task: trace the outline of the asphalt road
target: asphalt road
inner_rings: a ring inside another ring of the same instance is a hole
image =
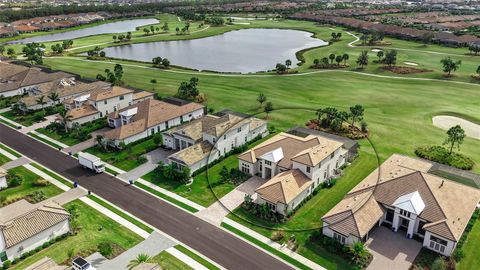
[[[77,181],[80,185],[143,220],[167,234],[191,247],[227,269],[292,269],[291,267],[253,246],[233,236],[219,228],[196,217],[153,196],[134,187],[129,186],[107,174],[93,174],[77,165],[77,160],[4,125],[0,123],[0,141],[10,147],[52,170],[69,179]]]

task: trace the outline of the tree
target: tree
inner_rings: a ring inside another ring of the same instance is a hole
[[[4,45],[0,45],[0,55],[2,55],[3,56],[6,49]]]
[[[277,63],[276,66],[276,70],[278,74],[280,74],[284,73],[287,69],[288,68],[284,65],[280,63]]]
[[[162,61],[162,65],[166,68],[168,68],[170,65],[170,61],[166,58],[165,57]]]
[[[479,74],[480,74],[480,64],[477,68],[476,73]]]
[[[362,51],[356,62],[361,68],[362,68],[367,65],[368,65],[368,52],[366,51]]]
[[[397,51],[395,50],[390,50],[386,53],[384,62],[389,66],[394,66],[396,64],[397,56]]]
[[[267,99],[267,98],[263,93],[259,93],[258,98],[257,96],[257,100],[260,104],[261,107],[263,104]]]
[[[155,31],[155,28],[152,24],[150,27],[150,31],[151,31],[153,35]]]
[[[441,62],[443,66],[443,71],[446,72],[447,72],[447,76],[450,76],[452,71],[456,71],[459,67],[461,64],[461,60],[455,61],[453,60],[449,57],[442,59]]]
[[[60,100],[59,95],[57,92],[51,92],[48,96],[49,99],[52,100],[54,105]]]
[[[317,58],[313,60],[313,63],[316,68],[318,66],[320,62],[319,59],[317,59]]]
[[[157,80],[155,79],[151,79],[150,82],[152,85],[152,90],[155,90],[154,86],[157,82]]]
[[[266,118],[268,119],[269,114],[272,110],[273,112],[274,107],[273,109],[273,103],[271,102],[267,102],[264,108],[264,112],[266,113]]]
[[[344,53],[342,57],[343,62],[344,60],[344,64],[346,67],[346,61],[349,60],[349,55],[346,53]]]
[[[168,32],[169,30],[169,26],[167,22],[165,22],[162,27],[162,29],[164,32]]]
[[[335,59],[335,53],[334,55],[333,53],[329,55],[330,63],[333,64],[333,62]]]
[[[60,123],[61,126],[63,126],[65,133],[68,133],[68,123],[71,121],[72,117],[73,116],[69,115],[67,110],[64,109],[59,111],[59,117],[56,121]],[[98,135],[97,137],[97,142],[98,140]]]
[[[146,254],[142,253],[140,254],[138,254],[136,258],[130,261],[128,265],[127,264],[128,270],[130,270],[143,263],[146,263],[150,258],[150,256]]]
[[[333,40],[336,40],[337,38],[337,33],[333,32],[331,34]]]
[[[116,41],[117,43],[117,36],[116,35],[112,35],[114,36],[112,37],[115,43]]]
[[[106,57],[106,52],[105,51],[101,51],[99,54],[99,56],[103,58]]]
[[[335,62],[336,60],[338,67],[340,64],[343,60],[343,56],[341,55],[337,55],[335,59]]]
[[[457,125],[452,127],[447,131],[447,136],[448,136],[443,145],[448,144],[450,145],[449,154],[452,154],[453,150],[453,149],[456,145],[459,150],[460,148],[461,143],[462,144],[465,137],[465,132],[460,125]]]
[[[130,31],[128,32],[127,33],[126,37],[125,37],[127,41],[130,41],[132,37],[132,33]]]
[[[480,51],[480,45],[473,44],[469,46],[469,50],[471,54],[473,52],[476,56]]]
[[[364,34],[360,37],[360,41],[361,40],[363,45],[365,45],[369,39],[369,35],[365,34]]]
[[[7,54],[9,57],[13,57],[16,53],[14,49],[12,48],[8,48],[7,50]]]
[[[199,79],[195,77],[192,77],[189,82],[182,82],[179,87],[177,91],[177,97],[188,100],[195,100],[195,99],[200,93],[200,92],[197,87],[199,82]]]
[[[360,105],[358,104],[349,108],[350,112],[351,124],[352,128],[355,124],[355,122],[362,121],[363,119],[364,112],[364,108]]]
[[[292,61],[289,59],[288,58],[285,62],[285,64],[287,68],[287,69],[292,65]]]
[[[329,59],[327,57],[323,57],[321,61],[324,66],[328,66],[329,62]]]
[[[155,26],[155,31],[158,33],[160,30],[161,29],[157,26],[156,28]]]
[[[349,255],[350,253],[352,257],[352,261],[354,265],[359,266],[363,264],[368,253],[365,247],[363,242],[356,242],[353,244],[348,246],[347,248]]]
[[[152,63],[155,65],[153,66],[157,66],[161,65],[163,59],[162,58],[158,56],[159,57],[155,57],[152,59]]]
[[[22,51],[24,55],[31,64],[35,63],[35,64],[39,65],[43,64],[42,56],[45,49],[45,45],[33,42],[34,43],[29,43],[25,45],[22,49]]]
[[[379,58],[378,62],[380,63],[381,62],[384,55],[384,51],[383,50],[379,50],[377,53],[377,57]]]
[[[45,96],[41,95],[43,96],[38,97],[36,100],[37,103],[41,105],[41,108],[44,113],[45,113],[44,107],[45,103],[46,105]]]
[[[230,179],[230,173],[226,166],[224,166],[220,169],[222,170],[219,172],[221,182],[223,183],[227,183]]]

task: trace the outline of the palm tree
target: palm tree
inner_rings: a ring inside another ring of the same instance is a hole
[[[40,97],[36,99],[36,102],[41,105],[41,108],[43,112],[45,112],[44,107],[45,103],[46,105],[45,96],[41,95],[43,96],[40,96]]]
[[[285,65],[287,66],[287,70],[292,64],[292,61],[289,59],[288,58],[285,62]]]
[[[346,66],[346,62],[349,58],[349,55],[346,53],[344,53],[342,57],[343,61],[344,61],[344,65]]]
[[[130,270],[139,265],[146,262],[150,259],[150,256],[146,254],[142,253],[140,254],[138,254],[136,258],[130,261],[128,265],[127,266],[129,270]]]
[[[72,118],[72,116],[68,114],[68,111],[66,110],[60,110],[59,115],[61,117],[56,120],[64,127],[66,134],[68,131],[68,124]]]
[[[49,99],[53,101],[54,105],[60,100],[59,96],[57,92],[53,92],[49,94],[48,97]]]

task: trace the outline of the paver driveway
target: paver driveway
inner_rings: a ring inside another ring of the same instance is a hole
[[[402,231],[396,232],[396,233],[385,227],[382,226],[375,229],[371,235],[369,240],[368,249],[373,255],[373,260],[367,269],[372,270],[381,270],[385,269],[392,270],[408,270],[423,245],[415,240],[406,238],[406,234]]]

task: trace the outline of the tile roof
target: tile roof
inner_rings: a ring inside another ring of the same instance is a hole
[[[240,155],[239,154],[239,159],[252,163],[255,163],[259,157],[281,147],[284,157],[278,164],[280,166],[286,169],[290,169],[292,165],[292,161],[294,160],[301,163],[309,165],[311,164],[315,165],[343,145],[343,143],[324,137],[313,135],[309,135],[305,137],[301,137],[286,133],[280,133],[249,150]]]
[[[121,87],[115,86],[113,86],[113,87],[107,90],[103,89],[100,89],[92,92],[89,98],[89,100],[95,101],[99,101],[119,96],[135,92],[133,90]]]
[[[209,155],[212,156],[216,154],[217,150],[212,147],[214,146],[207,141],[203,141],[193,145],[175,153],[169,156],[168,158],[184,164],[190,166],[208,157]]]
[[[70,215],[67,211],[58,204],[52,201],[45,204],[37,205],[33,205],[23,200],[17,202],[4,207],[0,209],[0,216],[2,217],[0,221],[0,231],[3,235],[7,249],[59,223],[69,219]]]
[[[255,190],[262,198],[273,203],[281,202],[279,203],[287,204],[297,197],[300,193],[310,187],[313,182],[298,169],[294,169],[279,173]]]
[[[366,212],[362,214],[355,209],[361,208],[365,201],[357,198],[371,198],[378,206],[368,205],[368,209],[378,207],[382,204],[392,206],[397,199],[417,191],[425,205],[419,217],[427,221],[424,229],[453,241],[459,240],[466,226],[480,199],[480,191],[470,187],[427,173],[433,164],[423,160],[394,154],[381,165],[348,193],[343,200],[322,217],[325,222],[331,224],[335,222],[340,223],[329,226],[333,229],[340,229],[344,232],[355,232],[356,227],[368,227],[378,221],[380,217],[370,215]],[[362,220],[355,217],[355,226],[347,221],[349,215],[362,216]],[[351,211],[343,217],[345,221],[334,218],[347,211]],[[360,233],[352,234],[362,238],[365,234]]]
[[[154,95],[154,93],[146,91],[142,91],[138,92],[135,92],[133,95],[133,101],[135,101],[139,99],[142,99],[148,97],[153,97]]]
[[[67,112],[67,116],[71,116],[71,119],[69,120],[73,120],[81,118],[87,116],[95,114],[99,114],[99,112],[96,108],[89,104],[85,104],[77,108],[74,108],[70,110]]]

